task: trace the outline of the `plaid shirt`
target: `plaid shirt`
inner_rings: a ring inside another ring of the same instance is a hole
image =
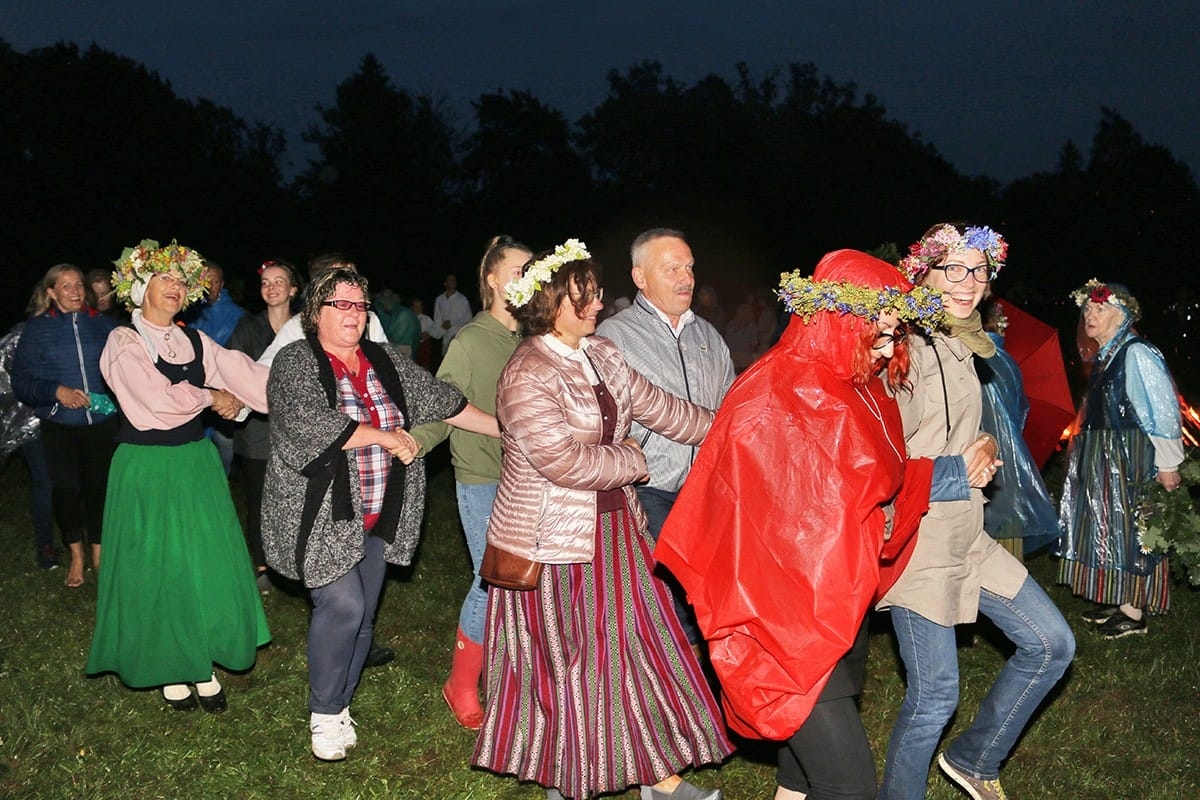
[[[402,429],[404,421],[401,412],[384,390],[373,367],[359,348],[357,353],[360,365],[359,375],[355,375],[335,356],[328,354],[337,383],[339,409],[352,419],[384,431]],[[370,531],[378,518],[393,456],[378,444],[354,449],[354,455],[360,478],[362,511],[365,531]]]

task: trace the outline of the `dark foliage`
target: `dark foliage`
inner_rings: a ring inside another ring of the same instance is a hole
[[[14,321],[33,280],[58,260],[103,267],[123,246],[144,237],[181,240],[232,268],[234,284],[268,254],[301,262],[323,248],[352,251],[377,284],[429,297],[452,270],[468,281],[485,240],[505,231],[540,249],[576,235],[609,267],[605,280],[614,296],[629,292],[627,244],[638,231],[657,224],[683,228],[692,240],[702,281],[714,285],[726,301],[773,285],[780,271],[813,265],[830,248],[908,244],[936,219],[973,219],[1001,229],[1013,244],[1010,265],[996,289],[1071,332],[1076,312],[1064,295],[1091,276],[1128,282],[1147,310],[1142,328],[1166,350],[1183,383],[1195,386],[1191,351],[1200,314],[1200,277],[1183,261],[1200,228],[1200,205],[1192,172],[1164,148],[1145,141],[1117,111],[1103,108],[1088,153],[1066,141],[1056,169],[1000,186],[991,178],[964,175],[854,83],[839,83],[807,62],[757,76],[740,63],[731,82],[714,73],[688,86],[651,61],[608,73],[609,95],[574,124],[526,91],[498,91],[478,97],[470,130],[460,130],[439,100],[396,87],[377,58],[367,54],[303,136],[319,154],[289,185],[280,174],[285,144],[280,130],[246,121],[207,100],[181,100],[166,82],[133,61],[100,49],[61,44],[20,54],[0,41],[0,169],[5,178],[0,239],[12,288],[2,312]]]

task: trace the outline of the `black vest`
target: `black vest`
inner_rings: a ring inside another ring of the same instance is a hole
[[[197,413],[194,417],[176,428],[165,430],[139,430],[129,423],[128,419],[122,413],[120,430],[116,438],[117,442],[140,445],[175,446],[197,441],[204,437],[203,413]],[[186,382],[198,387],[203,387],[205,383],[202,342],[198,332],[190,328],[182,327],[177,329],[190,339],[195,356],[190,363],[177,365],[165,362],[161,357],[156,360],[155,367],[173,384]]]

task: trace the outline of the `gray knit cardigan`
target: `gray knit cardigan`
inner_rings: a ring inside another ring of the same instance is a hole
[[[311,588],[323,586],[346,574],[363,558],[365,538],[360,504],[360,481],[355,459],[342,449],[359,424],[337,409],[336,384],[330,361],[312,335],[283,348],[273,362],[267,387],[271,426],[271,444],[262,507],[262,534],[266,561],[274,570]],[[404,428],[457,415],[468,402],[457,388],[434,377],[392,347],[363,340],[361,346],[386,391],[404,416]],[[387,541],[383,557],[390,563],[409,565],[417,545],[424,504],[425,476],[422,458],[406,466],[393,458],[381,514],[371,533]]]

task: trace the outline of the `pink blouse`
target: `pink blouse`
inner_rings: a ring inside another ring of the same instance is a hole
[[[139,430],[166,430],[178,427],[212,404],[211,392],[185,382],[173,384],[155,367],[141,334],[133,328],[122,326],[112,331],[100,358],[100,370],[130,423]],[[267,413],[266,384],[270,369],[256,363],[243,353],[220,347],[203,332],[199,332],[203,345],[206,386],[228,391],[256,411]],[[148,323],[143,318],[142,323],[151,336],[161,358],[170,364],[187,364],[195,358],[191,342],[178,326],[162,327]]]

